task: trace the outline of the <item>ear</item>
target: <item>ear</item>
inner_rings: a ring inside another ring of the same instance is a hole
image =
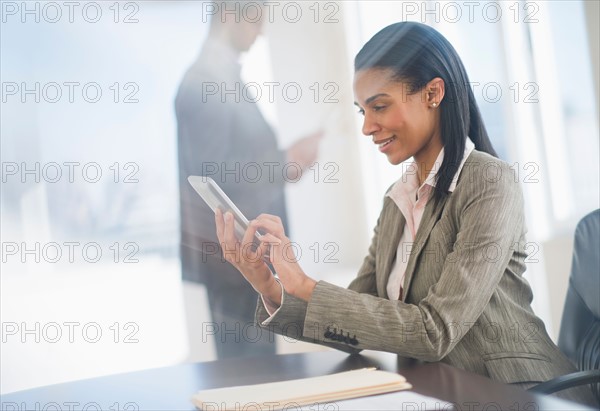
[[[435,108],[439,107],[444,97],[445,93],[445,84],[443,79],[436,77],[427,83],[425,87],[423,88],[424,92],[424,100],[425,104],[431,108]]]

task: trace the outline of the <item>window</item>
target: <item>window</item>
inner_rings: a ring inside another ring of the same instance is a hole
[[[348,26],[349,38],[355,38],[352,55],[378,30],[397,21],[410,20],[431,25],[447,37],[457,50],[467,70],[472,87],[493,145],[501,158],[510,164],[525,193],[529,248],[536,264],[529,264],[527,274],[535,293],[534,308],[551,329],[547,272],[544,268],[543,246],[545,242],[568,233],[582,216],[599,207],[599,157],[597,113],[582,1],[561,1],[543,2],[514,0],[499,2],[463,2],[411,1],[393,2],[377,1],[345,3],[354,24]],[[362,156],[367,181],[379,183],[371,191],[379,194],[366,196],[370,224],[374,226],[383,193],[399,176],[399,169],[390,165],[375,152],[368,152],[364,141],[365,149]],[[570,262],[571,255],[566,252],[561,258]]]

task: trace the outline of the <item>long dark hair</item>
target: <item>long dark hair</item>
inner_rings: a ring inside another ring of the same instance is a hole
[[[355,71],[373,68],[382,69],[392,69],[395,80],[406,82],[411,93],[417,93],[431,80],[437,77],[443,79],[445,86],[445,95],[439,107],[441,111],[441,137],[444,148],[444,158],[436,177],[436,185],[433,198],[436,202],[446,196],[454,175],[462,158],[467,136],[473,141],[476,149],[498,157],[490,141],[473,94],[466,71],[459,56],[451,44],[437,31],[430,26],[413,22],[399,22],[386,27],[373,36],[363,47],[355,58]]]

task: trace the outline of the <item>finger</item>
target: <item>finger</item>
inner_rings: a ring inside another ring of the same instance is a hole
[[[223,254],[225,259],[233,263],[233,261],[237,261],[238,242],[235,236],[234,223],[234,219],[232,213],[226,212],[224,215],[224,240],[221,244],[223,250]]]
[[[236,244],[238,241],[235,235],[235,220],[233,214],[230,212],[226,212],[224,215],[224,220],[225,224],[224,231],[224,239],[226,243]]]
[[[259,217],[250,223],[258,228],[264,229],[267,233],[270,233],[281,239],[285,239],[285,234],[283,226],[281,222],[275,221],[271,219],[263,218]]]
[[[256,231],[258,227],[256,224],[250,224],[246,230],[242,239],[242,249],[246,254],[250,249],[250,253],[259,258],[263,255],[257,256],[259,247],[255,247],[258,249],[254,250],[255,237]]]
[[[280,260],[279,256],[280,252],[278,248],[283,243],[280,239],[269,233],[268,233],[261,237],[261,251],[263,255],[265,254],[267,249],[269,249],[269,259],[272,265],[277,264]]]
[[[259,258],[263,259],[264,261],[273,263],[273,255],[272,257],[273,252],[272,245],[281,243],[281,240],[270,234],[265,234],[267,235],[261,237],[259,249],[257,251],[259,255]]]
[[[220,244],[224,243],[224,236],[225,226],[224,217],[222,211],[218,207],[215,211],[215,212],[216,234]]]
[[[282,224],[282,221],[280,217],[279,216],[263,213],[258,216],[257,219],[265,219],[270,220],[277,223]]]
[[[242,245],[245,245],[249,243],[253,243],[254,241],[254,237],[256,233],[258,226],[257,224],[252,224],[252,222],[250,222],[247,229],[246,230],[242,239]]]

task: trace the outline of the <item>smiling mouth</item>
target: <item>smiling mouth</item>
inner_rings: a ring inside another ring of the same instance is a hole
[[[378,145],[380,149],[386,146],[390,143],[396,139],[396,136],[392,136],[392,137],[385,139],[377,141],[373,141],[375,142],[373,143]]]

